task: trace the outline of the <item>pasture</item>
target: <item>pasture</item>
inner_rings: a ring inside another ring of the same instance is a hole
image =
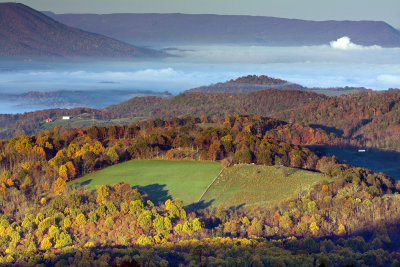
[[[304,170],[280,166],[274,166],[252,165],[242,164],[244,165],[236,165],[225,169],[206,193],[201,200],[205,203],[211,202],[212,207],[222,205],[229,207],[248,206],[256,205],[270,206],[280,201],[290,197],[299,192],[307,189],[317,182],[326,179],[323,174]]]
[[[112,185],[121,182],[125,182],[146,192],[154,203],[162,202],[169,198],[178,198],[182,201],[184,205],[189,205],[197,201],[201,195],[220,171],[221,167],[220,163],[216,162],[182,161],[154,160],[134,160],[128,162],[117,164],[96,172],[92,173],[72,182],[71,184],[81,184],[93,189],[98,185],[107,184]]]

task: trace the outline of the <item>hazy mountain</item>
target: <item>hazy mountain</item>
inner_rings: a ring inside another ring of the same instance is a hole
[[[306,88],[303,86],[283,80],[269,77],[264,75],[256,76],[258,75],[250,75],[242,77],[222,83],[218,83],[207,86],[203,86],[195,88],[188,90],[188,92],[215,92],[238,93],[245,93],[258,91],[263,90],[268,88],[279,89],[285,89],[302,90]]]
[[[209,85],[207,86],[203,86],[187,90],[187,92],[217,93],[219,92],[226,93],[246,93],[255,92],[267,89],[280,89],[303,90],[311,91],[317,93],[323,94],[329,96],[336,96],[349,94],[356,93],[369,90],[362,87],[344,87],[322,88],[308,88],[301,85],[277,78],[273,78],[263,75],[258,76],[256,75],[248,75],[236,79]]]
[[[12,3],[0,3],[0,55],[7,56],[62,56],[67,57],[86,56],[109,57],[119,57],[154,56],[159,55],[162,53],[150,49],[140,48],[97,34],[87,32],[62,24],[47,16],[29,7],[22,4]]]
[[[37,110],[41,109],[58,108],[70,108],[81,107],[96,108],[100,109],[115,104],[125,101],[134,97],[149,96],[157,96],[163,98],[172,96],[167,92],[159,92],[148,90],[113,90],[103,89],[101,90],[91,90],[87,91],[83,90],[62,90],[49,92],[35,91],[20,94],[0,93],[0,105],[4,102],[12,104],[18,108],[22,106],[27,109]]]
[[[329,42],[344,36],[350,37],[353,42],[363,45],[379,45],[385,47],[400,47],[400,32],[385,22],[377,21],[311,21],[270,17],[234,15],[198,15],[176,14],[106,14],[102,15],[90,14],[55,14],[48,12],[50,16],[68,25],[90,31],[95,32],[128,42],[148,44],[161,43],[231,43],[258,44],[276,46],[293,46],[329,44]]]

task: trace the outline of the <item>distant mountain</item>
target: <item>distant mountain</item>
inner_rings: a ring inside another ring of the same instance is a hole
[[[49,92],[33,91],[20,94],[0,93],[0,105],[4,103],[10,104],[14,104],[17,108],[22,106],[26,109],[30,109],[34,110],[54,108],[74,108],[79,107],[98,108],[102,108],[125,101],[134,97],[147,96],[158,96],[162,98],[171,96],[169,92],[159,92],[148,90],[112,90],[103,89],[101,90],[91,90],[87,91],[73,90],[62,90]]]
[[[246,76],[240,77],[234,80],[231,80],[221,83],[212,84],[208,86],[202,86],[185,91],[188,92],[217,93],[217,92],[230,93],[246,93],[255,92],[267,89],[282,89],[301,90],[305,90],[329,96],[337,96],[350,94],[368,91],[368,89],[361,87],[346,87],[324,88],[308,88],[298,84],[276,78],[272,78],[264,75],[256,76],[258,75],[250,75]]]
[[[0,3],[0,55],[5,56],[51,56],[74,57],[82,56],[93,57],[135,57],[154,56],[161,55],[160,52],[150,49],[140,48],[97,34],[91,33],[67,26],[29,7],[22,4],[12,3]]]
[[[329,44],[329,42],[344,36],[350,37],[353,42],[363,45],[379,45],[385,47],[400,47],[400,32],[385,22],[379,21],[313,21],[256,16],[220,15],[158,14],[107,14],[103,15],[89,14],[55,14],[47,12],[47,14],[59,21],[71,26],[102,34],[131,43],[151,44],[158,43],[171,44],[194,43],[232,43],[255,44],[274,46],[293,46]]]
[[[250,75],[242,77],[222,83],[213,84],[208,86],[203,86],[196,88],[188,90],[188,92],[208,92],[212,93],[214,92],[237,93],[245,93],[254,92],[262,90],[269,88],[276,89],[285,89],[302,90],[306,88],[298,84],[288,82],[284,80],[273,78],[263,75],[259,76],[255,75]]]

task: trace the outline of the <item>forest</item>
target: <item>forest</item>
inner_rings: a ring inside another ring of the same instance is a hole
[[[306,127],[317,129],[323,129],[328,135],[333,134],[338,138],[335,144],[345,146],[350,145],[383,149],[399,150],[399,115],[400,91],[396,89],[378,92],[364,90],[352,94],[337,96],[328,96],[308,91],[302,91],[275,89],[268,89],[249,93],[211,93],[191,92],[183,93],[171,98],[162,98],[153,96],[145,97],[136,97],[120,104],[111,106],[103,110],[80,108],[68,110],[58,109],[11,115],[0,115],[0,137],[7,138],[25,134],[29,135],[36,134],[42,129],[50,128],[43,122],[48,118],[55,120],[59,119],[66,114],[77,117],[81,116],[91,118],[95,116],[98,125],[111,125],[113,119],[125,119],[126,124],[143,119],[171,119],[175,117],[198,116],[204,115],[215,120],[221,120],[232,114],[253,114],[261,116],[267,116],[291,124],[297,124],[299,128]]]
[[[335,141],[335,135],[304,126],[299,132],[295,124],[291,125],[271,118],[254,115],[233,115],[217,120],[204,115],[199,118],[193,117],[145,120],[125,126],[93,127],[87,129],[55,128],[31,136],[21,135],[0,143],[1,165],[0,187],[1,213],[0,223],[1,261],[3,265],[43,265],[142,266],[225,266],[249,264],[256,266],[283,266],[298,263],[307,266],[332,266],[355,265],[384,266],[399,261],[398,234],[398,223],[400,216],[399,184],[386,175],[340,163],[333,157],[320,156],[298,144]],[[150,201],[146,193],[123,183],[98,186],[94,192],[83,186],[71,186],[70,182],[82,176],[107,166],[134,159],[166,159],[174,160],[219,161],[225,168],[235,164],[253,164],[287,166],[314,171],[325,175],[326,179],[315,184],[311,189],[303,191],[273,206],[251,206],[203,208],[199,205],[183,206],[178,199],[157,203]]]

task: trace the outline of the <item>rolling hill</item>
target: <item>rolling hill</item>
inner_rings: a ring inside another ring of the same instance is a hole
[[[25,5],[16,3],[0,3],[0,56],[28,56],[73,57],[137,57],[158,56],[163,54],[154,50],[136,47],[113,39],[105,36],[84,31],[62,24],[47,16]]]
[[[321,91],[314,89],[295,90],[285,89],[267,89],[258,91],[245,93],[208,92],[186,92],[173,97],[165,98],[155,96],[137,97],[102,110],[78,108],[70,110],[62,109],[56,109],[9,115],[0,115],[0,138],[11,137],[20,134],[33,134],[41,130],[63,124],[59,119],[65,114],[73,116],[74,121],[69,122],[67,126],[77,126],[86,127],[93,124],[93,113],[96,125],[127,124],[143,119],[150,118],[170,119],[174,117],[197,116],[205,115],[209,118],[219,118],[234,114],[253,114],[270,117],[291,124],[302,125],[307,128],[295,127],[297,130],[285,127],[270,136],[297,144],[310,143],[301,141],[308,130],[308,126],[322,129],[328,133],[335,133],[344,146],[350,144],[360,146],[400,150],[399,141],[399,116],[400,90],[373,91],[362,88],[332,88],[328,90],[333,96],[316,93]],[[263,78],[254,76],[240,78],[224,83],[227,85],[242,82],[249,84],[277,83],[282,84],[287,83],[279,79]],[[43,123],[47,118],[52,119],[55,123]]]
[[[361,87],[344,87],[322,88],[308,88],[298,84],[288,81],[277,78],[269,77],[265,75],[249,75],[234,79],[225,82],[221,82],[214,84],[199,87],[188,90],[185,92],[191,92],[214,93],[218,92],[229,93],[246,93],[255,92],[267,89],[280,89],[301,90],[305,90],[329,96],[337,96],[350,94],[367,91],[368,89]]]
[[[285,89],[302,90],[306,88],[298,84],[292,83],[284,80],[272,78],[264,75],[259,76],[253,75],[249,75],[242,77],[222,83],[213,84],[208,86],[204,86],[188,90],[188,92],[215,92],[238,93],[245,93],[258,91],[269,88],[278,89]]]
[[[132,43],[152,44],[157,43],[171,44],[194,43],[200,44],[209,43],[232,43],[253,44],[275,46],[295,46],[328,44],[332,41],[344,36],[350,37],[355,43],[363,45],[379,45],[385,47],[400,47],[400,32],[383,21],[312,21],[271,17],[253,16],[218,15],[161,14],[106,14],[102,15],[92,14],[56,14],[48,12],[47,14],[57,20],[71,26],[106,35],[121,40]]]
[[[113,114],[124,114],[124,116],[135,116],[161,118],[171,118],[175,116],[191,116],[195,115],[199,116],[203,114],[210,116],[226,116],[234,113],[253,114],[268,116],[290,109],[303,106],[310,103],[321,101],[329,97],[323,95],[305,91],[286,90],[276,89],[268,89],[260,91],[248,93],[211,93],[189,92],[180,94],[172,98],[164,99],[157,97],[134,98],[117,105],[110,106],[107,111]]]

